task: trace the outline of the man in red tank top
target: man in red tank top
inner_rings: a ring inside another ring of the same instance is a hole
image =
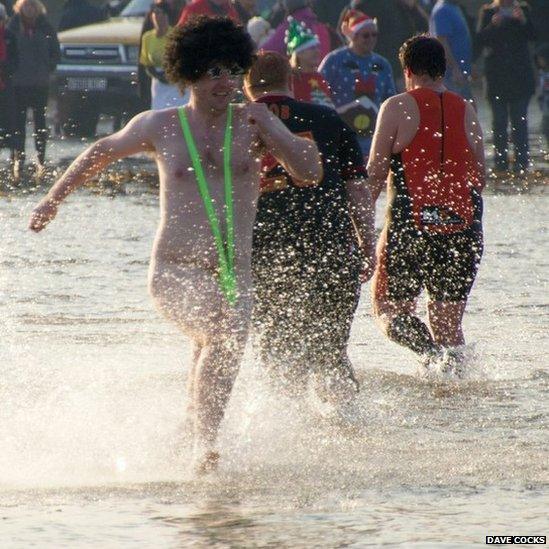
[[[407,92],[388,99],[381,108],[368,165],[369,180],[374,200],[378,197],[388,175],[388,216],[378,246],[378,261],[373,283],[374,314],[390,339],[407,347],[421,356],[422,371],[427,374],[437,372],[463,375],[463,344],[462,320],[468,295],[475,279],[483,249],[481,192],[484,185],[484,153],[481,129],[474,108],[459,96],[446,90],[443,84],[446,63],[443,45],[436,39],[423,34],[404,42],[399,55],[405,76]],[[415,315],[416,301],[424,287],[428,293],[428,326]]]

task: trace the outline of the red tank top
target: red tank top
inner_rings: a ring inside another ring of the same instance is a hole
[[[465,129],[465,100],[456,94],[449,92],[439,94],[429,89],[421,88],[409,92],[416,102],[419,110],[420,120],[419,128],[411,143],[402,151],[401,156],[405,183],[410,199],[413,219],[418,229],[438,233],[452,233],[462,231],[472,225],[474,218],[473,189],[481,190],[481,180],[477,159],[468,141]]]

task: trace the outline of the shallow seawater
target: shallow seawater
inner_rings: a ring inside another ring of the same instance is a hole
[[[466,335],[474,353],[467,380],[455,385],[435,384],[418,379],[413,355],[384,339],[369,315],[369,286],[365,286],[352,333],[350,351],[363,388],[353,420],[342,424],[323,420],[308,402],[293,402],[270,391],[251,349],[247,354],[221,432],[222,463],[218,474],[199,480],[190,475],[184,428],[186,362],[191,351],[175,329],[157,315],[147,295],[146,282],[148,259],[158,216],[157,197],[135,188],[129,195],[111,198],[82,191],[70,198],[47,230],[36,236],[26,230],[28,214],[40,195],[5,196],[1,210],[3,233],[0,248],[0,444],[0,547],[357,547],[386,544],[444,547],[483,544],[485,535],[543,535],[547,533],[549,372],[547,366],[547,239],[548,199],[542,187],[525,194],[486,195],[486,251],[465,319]]]

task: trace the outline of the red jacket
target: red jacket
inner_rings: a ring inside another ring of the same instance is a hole
[[[194,16],[205,15],[213,17],[216,16],[228,16],[237,24],[242,24],[238,13],[231,2],[227,0],[225,6],[218,6],[210,0],[195,0],[184,7],[181,13],[178,23],[179,26],[183,25],[187,20]]]

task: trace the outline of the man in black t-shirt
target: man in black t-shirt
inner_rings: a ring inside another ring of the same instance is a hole
[[[365,183],[365,170],[361,150],[355,134],[346,126],[333,109],[294,100],[289,87],[291,71],[287,58],[272,52],[261,53],[245,79],[245,91],[251,100],[268,103],[270,109],[292,132],[315,140],[323,162],[323,178],[318,186],[311,187],[291,178],[284,168],[267,151],[263,159],[261,189],[254,235],[253,271],[255,294],[254,319],[261,357],[268,369],[290,394],[302,394],[311,378],[321,400],[338,404],[352,401],[359,387],[347,354],[347,344],[352,321],[359,297],[361,282],[371,278],[374,260],[373,207],[370,193]]]

